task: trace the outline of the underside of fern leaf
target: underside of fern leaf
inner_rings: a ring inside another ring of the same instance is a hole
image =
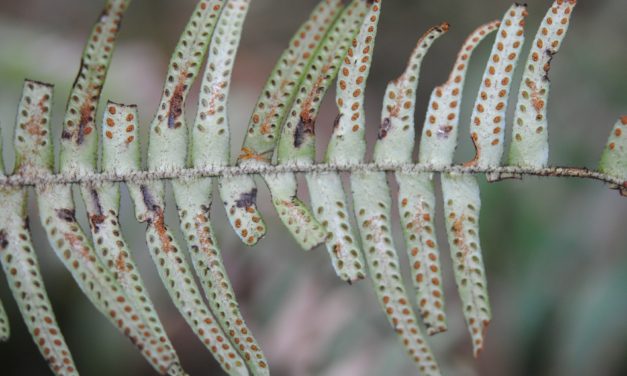
[[[138,108],[108,101],[100,125],[95,118],[122,17],[131,0],[106,0],[104,10],[90,35],[67,106],[61,137],[60,174],[54,174],[54,147],[50,134],[52,86],[31,80],[25,81],[15,132],[16,165],[13,174],[5,177],[0,152],[0,261],[16,303],[32,337],[55,375],[78,374],[46,293],[31,238],[26,207],[29,184],[35,187],[40,218],[53,250],[93,305],[129,338],[155,370],[161,374],[186,375],[146,289],[120,224],[120,184],[127,185],[138,221],[146,225],[146,243],[164,287],[186,322],[228,375],[268,375],[270,365],[240,311],[211,220],[214,176],[231,225],[245,245],[254,245],[266,234],[266,226],[257,207],[256,174],[264,179],[281,220],[300,247],[308,251],[324,241],[335,273],[348,284],[370,276],[380,306],[421,375],[440,375],[440,370],[413,309],[415,303],[427,333],[433,335],[447,330],[440,248],[436,233],[437,205],[433,173],[441,172],[444,219],[456,285],[476,357],[484,349],[486,330],[492,318],[479,229],[481,202],[477,174],[484,173],[492,183],[506,176],[540,175],[587,177],[607,182],[627,196],[627,117],[621,117],[613,128],[597,170],[549,167],[547,110],[550,64],[565,37],[576,0],[555,0],[538,29],[526,63],[515,109],[508,166],[501,166],[509,95],[524,39],[526,5],[512,4],[501,21],[488,22],[475,30],[463,44],[447,81],[432,90],[418,148],[418,164],[413,161],[416,144],[415,111],[422,63],[432,45],[450,29],[447,22],[431,28],[419,39],[403,73],[387,85],[372,163],[367,164],[365,89],[370,72],[382,0],[322,0],[298,31],[272,71],[252,113],[236,166],[230,166],[231,139],[228,101],[236,55],[251,0],[199,0],[171,57],[159,107],[149,127],[148,170],[142,171]],[[468,125],[476,157],[462,166],[454,165],[465,80],[474,49],[495,30],[496,36]],[[323,99],[336,78],[337,114],[323,164],[315,164],[316,124]],[[408,256],[415,300],[406,291],[393,235],[393,194],[387,179],[393,176],[398,186],[397,203],[404,243]],[[166,223],[166,179],[172,183],[181,230],[192,264]],[[198,76],[202,77],[195,121],[187,128],[185,112],[186,101]],[[91,237],[80,227],[71,186],[78,183],[85,204]],[[312,210],[298,198],[296,173],[304,172],[310,194]],[[0,302],[0,341],[7,341],[10,330],[6,312]],[[349,172],[353,213],[341,177],[341,171]],[[98,167],[99,134],[102,151],[100,171]]]
[[[364,94],[371,64],[374,45],[381,9],[380,3],[376,2],[371,8],[365,18],[358,33],[348,49],[340,70],[337,86],[337,104],[339,113],[334,124],[334,131],[327,151],[326,160],[332,163],[341,163],[347,160],[359,161],[365,153],[365,127]],[[310,174],[306,176],[315,215],[327,232],[326,245],[334,268],[339,277],[350,283],[365,278],[365,261],[355,232],[350,221],[346,196],[339,173]],[[309,157],[313,160],[316,156],[310,153]]]
[[[283,122],[306,72],[312,62],[314,55],[320,48],[323,39],[339,15],[342,8],[342,0],[321,0],[309,18],[299,29],[291,40],[288,48],[284,51],[270,76],[254,109],[237,163],[242,166],[247,166],[271,162],[274,150],[279,138]],[[246,244],[253,245],[266,233],[265,225],[256,206],[257,188],[252,176],[243,175],[223,178],[220,182],[220,193],[225,205],[229,219],[235,231]]]
[[[547,108],[550,84],[549,73],[554,56],[558,53],[569,26],[576,0],[559,0],[554,3],[547,13],[532,44],[531,50],[524,71],[519,92],[513,129],[512,141],[509,158],[510,164],[518,166],[540,168],[548,166],[548,152],[549,154]]]
[[[316,53],[298,90],[292,106],[287,112],[276,153],[278,164],[312,164],[315,158],[315,127],[321,101],[337,74],[341,64],[348,52],[348,48],[366,16],[367,4],[362,0],[354,0],[343,11],[325,37],[320,47]],[[302,248],[308,250],[325,240],[325,230],[308,209],[296,196],[296,182],[294,174],[282,174],[265,178],[273,197],[273,202],[283,222],[288,228]],[[293,218],[298,218],[299,222],[293,222]],[[371,16],[378,20],[378,16],[375,14]]]
[[[400,217],[407,250],[412,267],[412,278],[416,291],[416,300],[428,333],[432,335],[446,330],[443,291],[441,287],[442,280],[438,246],[434,231],[434,214],[435,204],[433,194],[428,191],[428,182],[423,178],[397,172],[395,176],[399,186],[399,207],[402,213]],[[422,62],[429,49],[436,40],[448,31],[449,25],[444,23],[429,30],[420,38],[415,49],[410,57],[406,70],[401,76],[388,84],[384,99],[381,123],[374,152],[374,162],[411,163],[414,146],[414,117],[416,96]]]
[[[433,334],[446,329],[446,324],[437,317],[444,317],[442,293],[440,286],[441,276],[437,243],[434,236],[435,198],[433,175],[428,173],[416,175],[397,173],[399,184],[399,207],[402,212],[401,219],[408,249],[414,272],[414,282],[417,292],[418,305],[427,326],[428,333]],[[474,50],[481,41],[500,26],[500,21],[495,21],[479,27],[467,38],[460,51],[447,82],[435,88],[431,96],[423,129],[419,152],[419,161],[437,166],[447,166],[452,164],[457,142],[459,125],[460,103],[469,62]]]
[[[504,149],[505,117],[512,80],[524,40],[524,31],[525,17],[528,15],[526,5],[515,3],[506,13],[500,25],[475,103],[473,110],[471,124],[471,136],[476,152],[474,159],[466,164],[470,166],[493,167],[500,165]]]
[[[627,196],[627,116],[622,116],[617,121],[610,134],[608,142],[603,152],[599,166],[599,171],[609,174],[625,181],[623,184],[617,187],[623,196]]]

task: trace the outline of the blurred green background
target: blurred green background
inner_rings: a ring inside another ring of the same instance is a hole
[[[494,316],[480,360],[473,360],[447,255],[443,257],[449,331],[430,340],[445,375],[627,375],[627,200],[596,182],[575,180],[527,178],[523,181],[507,181],[490,185],[482,181],[482,239]],[[264,186],[258,199],[269,226],[269,235],[255,248],[244,247],[229,228],[221,204],[214,205],[214,224],[242,310],[267,355],[274,375],[376,376],[417,374],[376,303],[368,280],[349,287],[335,277],[323,246],[304,254],[279,223]],[[627,4],[625,0],[579,1],[572,22],[572,28],[552,67],[552,92],[549,107],[552,164],[595,167],[615,118],[627,112]],[[54,135],[58,140],[66,98],[77,71],[83,43],[104,2],[94,0],[0,1],[0,114],[7,166],[14,160],[10,146],[22,82],[25,77],[55,84]],[[416,40],[430,26],[447,20],[453,25],[449,34],[436,43],[424,62],[418,98],[416,124],[420,129],[431,88],[445,81],[462,41],[477,25],[502,17],[510,2],[493,0],[385,0],[367,98],[370,149],[378,122],[381,100],[387,82],[399,75]],[[170,53],[194,5],[194,0],[134,0],[124,22],[103,99],[139,104],[143,136],[158,103]],[[88,303],[48,246],[31,197],[32,230],[45,281],[58,319],[79,369],[85,375],[150,375],[155,374],[136,350]],[[315,6],[316,0],[253,0],[234,73],[230,104],[234,154],[239,149],[250,112],[271,68],[297,27]],[[144,244],[143,228],[134,219],[128,196],[124,191],[122,219],[130,246],[184,367],[193,375],[220,374],[219,369],[176,311],[162,287]],[[0,375],[46,375],[50,373],[22,323],[5,281],[0,279],[0,295],[10,314],[13,338],[0,346]],[[466,161],[473,155],[466,126],[492,39],[488,39],[478,50],[470,69],[462,115],[463,122],[458,161]],[[319,156],[324,151],[336,111],[330,93],[318,122]],[[533,0],[529,4],[525,51],[551,1]],[[442,218],[438,218],[441,252],[448,254]],[[170,194],[169,225],[178,229]],[[189,100],[188,117],[194,118],[196,95]],[[401,239],[397,237],[399,255],[406,261]]]

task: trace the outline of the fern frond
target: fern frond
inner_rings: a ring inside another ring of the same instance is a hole
[[[267,360],[243,319],[220,254],[221,253],[210,223],[213,183],[212,178],[181,180],[174,184],[174,191],[181,223],[181,230],[185,234],[193,264],[211,308],[223,329],[246,362],[252,373],[256,375],[269,374]],[[201,87],[198,111],[192,133],[191,148],[191,157],[194,167],[212,165],[228,165],[230,152],[230,124],[228,118],[227,103],[233,65],[250,0],[230,0],[226,5],[220,17],[210,44],[209,56]],[[247,237],[246,230],[242,230],[242,237]]]
[[[365,257],[367,261],[374,288],[380,305],[409,355],[417,365],[422,375],[440,375],[439,368],[427,343],[422,333],[403,284],[400,269],[400,261],[395,248],[391,230],[391,209],[392,205],[390,192],[384,172],[354,172],[351,176],[351,184],[356,216]]]
[[[179,369],[178,360],[160,325],[155,326],[150,313],[143,315],[145,304],[140,297],[124,288],[98,256],[75,218],[74,203],[70,186],[38,187],[38,200],[40,215],[54,249],[95,305],[119,327],[142,352],[148,361],[161,373]],[[60,168],[62,172],[75,173],[95,170],[97,157],[97,129],[94,119],[122,17],[130,2],[121,0],[112,0],[105,3],[105,8],[87,43],[78,75],[69,99],[62,136]],[[98,193],[90,187],[82,186],[83,197],[95,220],[99,220],[103,214],[100,205]],[[117,226],[117,220],[113,219],[113,226]]]
[[[0,260],[6,276],[8,284],[17,303],[21,315],[33,339],[52,371],[57,375],[78,375],[73,359],[58,325],[43,283],[36,255],[31,240],[26,209],[27,192],[23,190],[4,191],[0,191],[0,204],[4,210],[13,213],[11,217],[0,218]],[[1,323],[6,324],[6,332],[0,329],[0,336],[8,335],[8,322],[0,318],[0,327],[4,327]]]
[[[248,374],[243,360],[239,357],[211,311],[204,302],[197,288],[190,268],[180,247],[165,224],[165,208],[164,193],[165,187],[162,182],[147,182],[139,184],[127,183],[134,204],[137,220],[147,224],[146,237],[148,247],[161,279],[176,307],[201,341],[211,352],[228,374]],[[109,102],[104,114],[115,115],[115,119],[109,117],[114,126],[105,130],[104,144],[116,157],[112,158],[107,168],[117,171],[130,170],[139,170],[141,164],[139,158],[137,111],[135,107],[116,104]],[[117,124],[117,119],[123,124]]]
[[[197,5],[176,46],[170,61],[162,96],[157,112],[150,126],[150,136],[148,152],[148,165],[150,170],[165,170],[185,167],[187,154],[187,130],[184,111],[186,99],[190,89],[198,74],[207,51],[215,26],[227,0],[200,0]]]
[[[326,36],[320,48],[315,55],[299,88],[293,103],[287,114],[280,138],[276,156],[279,164],[294,163],[313,163],[315,156],[315,125],[322,99],[337,75],[341,64],[347,56],[350,46],[361,27],[371,7],[366,0],[355,0],[347,6]],[[356,91],[355,94],[360,95],[362,91]],[[379,18],[372,13],[371,17]],[[376,27],[372,23],[370,27]]]
[[[512,142],[510,147],[509,160],[511,165],[526,167],[542,168],[547,166],[549,152],[547,110],[550,86],[549,72],[553,58],[558,53],[569,26],[571,16],[577,0],[556,0],[544,18],[533,42],[521,82],[513,125]]]
[[[416,290],[419,309],[427,327],[427,332],[431,335],[446,329],[444,303],[441,297],[441,275],[437,242],[434,232],[435,198],[432,174],[420,174],[416,175],[397,173],[396,177],[399,182],[399,207],[401,211],[401,221],[414,273],[413,279]],[[478,27],[465,41],[458,55],[452,71],[446,83],[435,88],[431,95],[422,134],[419,151],[419,162],[438,167],[451,165],[457,144],[460,107],[464,84],[470,59],[475,48],[482,40],[499,27],[501,21],[494,21]]]
[[[328,147],[325,160],[331,163],[348,163],[361,160],[365,152],[365,120],[364,103],[366,83],[369,74],[374,45],[381,9],[380,1],[374,1],[361,26],[359,32],[348,49],[347,54],[340,68],[340,77],[337,82],[336,99],[339,113],[335,121],[333,134]],[[339,173],[306,174],[312,205],[316,219],[327,229],[326,245],[334,268],[339,277],[350,283],[366,277],[365,262],[353,227],[350,221],[346,196]]]
[[[164,220],[165,204],[165,182],[147,182],[143,184],[128,184],[135,207],[137,220],[147,223],[146,239],[159,274],[171,298],[190,326],[205,346],[209,349],[225,371],[231,374],[249,374],[244,361],[237,353],[209,308],[203,301],[182,250],[173,237]],[[159,108],[151,124],[148,157],[149,171],[185,168],[187,159],[187,128],[185,124],[184,108],[189,91],[199,72],[210,43],[214,30],[227,1],[223,0],[201,0],[197,6],[180,38],[170,62],[162,97]],[[175,181],[172,185],[177,196],[181,188],[180,183]],[[117,106],[116,111],[129,112],[127,107]],[[135,170],[140,170],[140,164],[133,166]]]
[[[146,344],[154,339],[153,334],[144,330],[145,324],[138,319],[141,315],[137,309],[129,303],[129,299],[112,275],[102,263],[96,254],[87,237],[80,227],[75,216],[75,208],[71,190],[69,186],[38,186],[37,191],[37,200],[39,208],[40,219],[45,229],[52,248],[72,275],[79,286],[95,306],[138,347],[149,361],[153,360]],[[50,152],[47,148],[52,148],[52,144],[48,142],[44,143],[37,139],[37,134],[28,132],[24,136],[31,148],[30,153],[41,155],[36,160],[44,160]],[[37,116],[48,120],[40,124],[41,129],[49,133],[50,110],[48,106],[42,106]],[[42,103],[45,97],[51,98],[50,92],[40,97],[32,97],[32,103]],[[41,170],[51,173],[47,166],[40,166]]]
[[[369,4],[362,0],[355,0],[346,7],[325,38],[320,48],[316,53],[285,120],[276,153],[278,164],[298,163],[313,164],[315,157],[315,125],[321,102],[337,73],[347,53],[350,44],[359,30],[369,8]],[[326,233],[324,229],[305,205],[296,196],[297,185],[294,174],[269,175],[265,178],[272,195],[274,205],[281,219],[303,249],[308,250],[324,241]]]
[[[608,142],[603,152],[599,166],[599,171],[603,172],[621,179],[626,180],[619,188],[622,195],[627,197],[627,116],[622,116],[617,121],[610,134]]]
[[[408,296],[403,286],[399,260],[391,233],[391,195],[385,172],[353,172],[350,179],[353,194],[354,206],[364,253],[376,293],[390,323],[395,330],[407,351],[424,375],[439,375],[440,371],[428,345],[423,336]],[[400,123],[406,121],[411,122],[411,130],[413,134],[413,104],[418,83],[418,75],[422,58],[433,41],[449,28],[446,23],[427,32],[419,41],[416,49],[412,55],[408,69],[400,78],[390,84],[386,93],[383,112],[384,124],[391,125],[391,116],[398,117],[394,124],[394,129],[388,127],[383,134],[379,131],[379,139],[375,147],[375,162],[379,163],[387,159],[397,160],[399,154],[405,153],[404,146],[410,148],[407,162],[411,162],[411,151],[413,147],[413,136],[410,144],[396,146],[396,151],[390,148],[391,144],[381,144],[383,139],[394,134],[409,131],[409,126]],[[386,101],[396,99],[396,93],[403,109],[410,112],[400,116],[399,109],[393,112],[393,106]],[[361,141],[353,140],[352,143],[365,143],[363,131]],[[350,135],[352,139],[358,136]],[[360,158],[364,158],[363,151]]]
[[[156,368],[164,372],[168,372],[181,366],[177,355],[157,314],[154,306],[148,294],[124,237],[119,218],[120,194],[119,183],[107,183],[96,186],[87,184],[81,186],[81,191],[86,208],[95,249],[112,274],[128,297],[129,303],[135,306],[141,315],[141,320],[156,338],[145,345],[153,355],[152,360]],[[119,112],[112,114],[109,105],[103,117],[103,146],[102,163],[104,172],[114,170],[115,160],[121,160],[125,158],[138,160],[139,154],[139,141],[137,137],[136,125],[133,121],[138,114],[132,113],[126,114]],[[121,166],[117,171],[125,171],[129,170]],[[116,128],[124,129],[117,133]],[[114,137],[120,134],[124,138]]]
[[[129,338],[159,374],[186,375],[152,303],[126,243],[119,222],[120,182],[127,183],[138,221],[146,224],[146,241],[160,278],[173,302],[195,334],[229,375],[269,375],[269,364],[242,316],[210,221],[214,176],[220,179],[220,192],[231,225],[244,243],[254,245],[267,231],[256,205],[257,188],[252,176],[261,175],[269,188],[279,217],[302,248],[309,250],[324,240],[336,274],[349,283],[365,278],[367,265],[380,306],[422,375],[440,375],[440,370],[422,332],[404,285],[392,232],[393,199],[386,173],[393,172],[399,187],[397,200],[405,246],[409,256],[417,305],[429,336],[446,330],[440,254],[435,229],[436,204],[433,173],[441,173],[445,220],[455,279],[476,358],[482,351],[491,314],[479,232],[480,192],[476,174],[486,174],[489,181],[520,175],[580,177],[606,182],[627,197],[627,117],[621,117],[613,128],[597,171],[584,168],[548,167],[547,109],[550,65],[565,36],[577,0],[555,0],[539,28],[527,62],[517,104],[509,166],[501,166],[509,92],[524,39],[526,5],[513,4],[502,20],[488,23],[475,30],[464,43],[447,82],[432,91],[422,133],[418,164],[412,158],[415,146],[415,106],[422,62],[433,43],[449,29],[446,22],[427,31],[419,40],[402,75],[387,85],[373,162],[366,163],[364,98],[381,10],[381,0],[322,0],[291,42],[271,74],[253,112],[236,166],[230,166],[230,128],[227,105],[236,53],[251,0],[199,0],[171,58],[160,104],[149,130],[148,170],[142,170],[137,107],[108,102],[101,130],[94,119],[123,14],[131,0],[106,0],[103,12],[90,35],[68,103],[62,131],[60,174],[54,174],[53,144],[50,135],[51,85],[26,80],[18,113],[15,141],[16,167],[12,175],[5,177],[0,143],[0,262],[17,305],[35,342],[56,375],[74,375],[78,373],[50,306],[33,248],[26,209],[28,186],[35,186],[40,218],[51,246],[92,304]],[[476,150],[475,158],[463,165],[452,164],[458,139],[462,94],[471,56],[479,43],[497,28],[498,32],[475,103],[469,131]],[[323,98],[338,74],[336,100],[338,113],[324,163],[315,164],[315,125]],[[183,234],[191,257],[191,265],[165,222],[165,180],[171,180]],[[189,138],[184,111],[186,100],[209,50],[196,116]],[[71,185],[80,184],[94,245],[78,224]],[[297,196],[297,173],[305,173],[314,211],[310,211]],[[348,201],[341,177],[342,171],[349,174],[359,238],[351,224]],[[0,302],[0,341],[7,339],[10,330],[5,310]],[[102,132],[102,171],[98,171],[98,133]],[[206,302],[193,275],[192,266],[198,277]]]
[[[250,121],[242,153],[239,159],[239,164],[249,160],[257,160],[270,163],[272,159],[272,154],[281,134],[282,125],[299,92],[304,80],[311,80],[308,74],[318,74],[311,68],[315,61],[322,58],[320,52],[331,47],[333,43],[328,41],[330,33],[337,33],[338,17],[346,17],[348,13],[353,13],[358,3],[364,1],[355,1],[343,10],[342,0],[322,0],[314,10],[307,21],[301,26],[292,39],[288,48],[284,51],[269,78],[258,101]]]
[[[82,55],[80,68],[68,100],[61,140],[60,166],[62,172],[93,171],[96,167],[98,144],[95,117],[102,90],[113,54],[114,47],[124,13],[130,4],[130,0],[107,0],[103,10],[88,39]]]
[[[237,163],[243,166],[270,163],[287,113],[310,66],[326,35],[337,19],[343,6],[341,0],[322,0],[314,10],[307,21],[299,29],[291,40],[288,48],[284,51],[272,72],[253,111],[240,156]],[[247,245],[254,245],[266,232],[265,224],[256,206],[257,188],[252,176],[234,176],[220,179],[220,193],[225,206],[230,223],[237,234]],[[245,230],[247,237],[241,237]]]
[[[268,363],[259,345],[250,330],[247,326],[241,313],[232,287],[222,260],[221,254],[216,237],[210,223],[211,193],[213,185],[211,180],[206,179],[198,182],[191,182],[187,185],[181,185],[175,196],[177,201],[182,230],[186,238],[191,255],[193,264],[211,308],[219,321],[223,329],[237,349],[254,375],[269,375]]]
[[[433,194],[429,189],[430,185],[429,178],[422,175],[414,175],[397,172],[395,176],[399,186],[398,202],[406,249],[412,266],[412,279],[416,292],[416,300],[428,333],[432,335],[446,330],[441,270],[437,241],[434,231],[434,220],[435,199]],[[421,66],[425,55],[436,40],[447,32],[449,28],[447,22],[430,29],[420,38],[403,74],[388,85],[384,99],[381,124],[374,152],[374,161],[378,163],[411,163],[414,148],[415,130],[414,122],[416,97]]]
[[[491,167],[499,166],[501,161],[504,148],[505,118],[512,80],[524,40],[524,25],[527,14],[526,4],[516,3],[509,8],[501,22],[483,78],[473,110],[471,124],[471,136],[476,152],[474,159],[467,163],[468,166]]]
[[[374,161],[380,163],[411,163],[415,139],[414,115],[415,111],[415,106],[420,70],[424,56],[435,41],[449,30],[447,22],[429,29],[419,40],[416,47],[411,55],[405,71],[402,75],[388,84],[383,103],[382,118],[374,151]]]
[[[454,153],[458,144],[459,122],[459,117],[465,81],[468,70],[470,60],[475,49],[486,37],[499,28],[501,21],[493,21],[480,26],[470,34],[463,44],[447,81],[433,90],[429,102],[421,136],[419,151],[419,162],[437,167],[449,166],[453,164]]]
[[[481,204],[478,184],[475,176],[442,174],[442,186],[444,202],[444,210],[451,254],[456,282],[462,303],[463,311],[472,339],[474,356],[478,357],[483,348],[485,331],[491,320],[491,314],[487,290],[487,284],[481,252],[481,247],[479,237],[479,213]]]
[[[32,244],[26,207],[27,193],[26,189],[14,189],[0,189],[0,206],[12,216],[0,217],[0,258],[7,280],[22,316],[35,343],[55,374],[62,375],[77,375],[76,367],[56,320],[41,275],[36,254]],[[38,174],[52,167],[52,151],[45,146],[51,145],[49,128],[50,114],[49,109],[52,102],[52,86],[27,80],[24,84],[21,101],[19,106],[15,136],[16,174]]]

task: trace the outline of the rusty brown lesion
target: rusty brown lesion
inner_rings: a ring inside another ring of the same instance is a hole
[[[393,104],[387,106],[388,116],[384,118],[379,128],[378,139],[383,139],[388,135],[392,127],[392,118],[399,118],[401,112],[405,101],[405,92],[406,90],[405,85],[407,82],[407,77],[405,73],[392,82],[395,87],[387,94],[389,98],[393,100]]]
[[[94,232],[98,233],[100,229],[100,225],[105,222],[106,218],[108,218],[104,214],[102,208],[99,195],[97,190],[92,188],[89,192],[93,207],[95,210],[94,212],[90,211],[88,213],[88,217],[90,225]]]
[[[206,115],[211,116],[215,115],[218,111],[217,107],[216,102],[220,100],[223,100],[225,96],[222,92],[227,86],[228,83],[226,81],[222,81],[214,84],[210,86],[209,100],[208,99],[207,106]]]
[[[237,158],[241,161],[253,160],[263,162],[269,161],[269,157],[265,155],[269,154],[273,151],[271,151],[264,153],[260,153],[256,152],[253,148],[247,147],[242,147],[240,154]]]
[[[529,79],[525,83],[531,91],[530,99],[533,107],[537,114],[541,114],[545,106],[545,101],[541,98],[543,97],[535,82]]]
[[[461,215],[453,224],[452,229],[453,229],[456,245],[462,252],[460,258],[463,264],[465,271],[467,267],[466,262],[467,256],[469,252],[468,246],[466,242],[464,231],[463,223],[465,220],[465,215]]]
[[[213,247],[214,243],[211,237],[210,230],[205,225],[208,221],[207,214],[203,213],[199,213],[195,218],[194,225],[198,238],[201,250],[205,253],[212,257],[213,255],[211,251]],[[209,266],[212,263],[208,263]]]
[[[169,129],[179,128],[182,124],[176,120],[182,115],[182,111],[185,97],[185,92],[187,88],[186,80],[187,76],[187,70],[183,70],[179,76],[179,80],[172,94],[171,98],[169,102],[169,109],[167,119],[167,125]]]
[[[86,261],[92,261],[91,253],[89,248],[84,243],[76,234],[69,232],[65,232],[63,235],[64,239],[68,242],[73,250],[78,252]]]
[[[91,133],[92,131],[91,123],[93,122],[93,116],[95,109],[91,102],[88,98],[81,106],[79,111],[80,117],[76,137],[76,144],[81,145],[84,141],[85,137]],[[87,96],[89,97],[89,93]]]
[[[384,235],[383,224],[380,216],[373,216],[364,221],[364,227],[368,229],[369,233],[372,237],[371,242],[377,245],[377,249],[383,251],[384,247],[383,243],[384,239]]]
[[[158,208],[153,211],[153,215],[150,225],[153,226],[158,235],[160,241],[164,252],[167,253],[173,250],[172,243],[165,224],[165,214],[162,208]]]
[[[44,144],[46,135],[49,133],[44,125],[45,115],[49,113],[50,108],[44,103],[50,99],[49,95],[47,94],[40,98],[37,104],[36,104],[38,111],[34,111],[28,119],[23,125],[23,130],[30,136],[29,138],[33,141],[28,143],[29,151],[23,151],[22,156],[23,160],[20,164],[18,173],[24,174],[31,170],[31,168],[35,167],[33,162],[31,159],[40,152],[39,147]]]
[[[105,222],[106,218],[106,216],[101,214],[90,214],[89,217],[89,222],[91,227],[96,234],[100,231],[100,225],[101,225]]]
[[[490,322],[490,318],[480,319],[481,316],[480,311],[484,310],[478,303],[479,297],[477,297],[473,288],[470,288],[470,295],[473,302],[474,317],[467,318],[473,337],[478,336],[481,338],[474,339],[473,346],[475,348],[474,353],[475,358],[479,356],[483,349],[483,340]],[[468,284],[472,284],[471,277],[473,273],[468,264],[468,258],[471,251],[468,246],[464,232],[463,222],[467,219],[465,215],[461,215],[453,224],[452,228],[454,235],[455,244],[460,251],[460,254],[456,256],[461,265],[461,269],[466,276]]]
[[[268,109],[263,116],[262,122],[259,128],[260,135],[267,135],[271,133],[278,128],[273,120],[279,108],[282,101],[281,99],[287,95],[289,95],[289,91],[286,92],[285,88],[294,81],[288,79],[284,79],[280,81],[279,86],[270,97],[268,101],[269,104]],[[297,61],[293,61],[290,65],[295,65]],[[252,116],[254,117],[259,117],[259,113]]]
[[[273,103],[272,107],[265,117],[263,122],[259,128],[259,130],[262,135],[266,135],[271,133],[274,125],[272,121],[277,111],[278,105],[279,104],[275,103],[276,99],[274,97],[273,99]]]
[[[25,125],[25,131],[31,136],[35,136],[39,142],[42,137],[46,136],[47,132],[42,125],[43,116],[49,112],[49,107],[46,106],[45,103],[49,99],[48,95],[44,95],[37,103],[38,113],[31,116]]]
[[[127,264],[126,262],[126,258],[124,254],[124,252],[120,252],[117,256],[115,260],[115,266],[117,271],[122,274],[128,272]]]

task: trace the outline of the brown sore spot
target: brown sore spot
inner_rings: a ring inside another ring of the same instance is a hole
[[[160,240],[163,246],[163,251],[166,253],[170,252],[173,248],[168,234],[165,225],[165,216],[162,208],[157,208],[154,213],[154,217],[152,221],[152,224],[157,232]]]
[[[100,225],[105,222],[106,218],[107,217],[101,214],[93,214],[89,216],[89,221],[91,226],[95,233],[98,233],[100,229]]]
[[[123,273],[127,272],[127,269],[124,255],[121,251],[116,258],[115,263],[116,269],[119,271],[117,272]]]
[[[80,107],[80,120],[78,126],[76,142],[77,145],[81,145],[84,142],[85,136],[92,132],[90,127],[89,129],[89,124],[93,121],[93,111],[92,106],[90,100],[86,100]]]
[[[182,109],[184,98],[185,84],[183,79],[187,74],[186,70],[181,73],[181,78],[174,91],[170,100],[168,116],[168,128],[172,129],[176,127],[176,119],[182,115]]]
[[[247,147],[243,147],[238,158],[238,159],[243,161],[246,160],[266,161],[270,160],[267,158],[263,156],[265,155],[261,154],[257,154],[253,149]],[[270,154],[272,151],[271,149]]]

